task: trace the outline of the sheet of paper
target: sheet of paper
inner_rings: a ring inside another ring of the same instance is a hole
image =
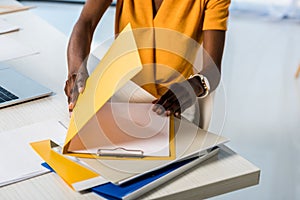
[[[132,81],[128,81],[122,88],[115,93],[111,99],[112,102],[122,102],[141,103],[152,103],[156,98],[148,92],[138,85]]]
[[[153,104],[149,103],[148,104],[142,103],[106,103],[97,113],[97,122],[94,123],[94,126],[87,127],[82,134],[80,133],[70,142],[69,151],[80,153],[86,153],[97,154],[98,149],[103,150],[107,153],[118,154],[117,148],[123,148],[131,152],[142,152],[144,156],[169,156],[169,145],[170,137],[169,132],[170,122],[170,118],[165,116],[160,116],[153,112],[152,109]]]
[[[43,161],[34,151],[30,146],[29,143],[40,140],[51,139],[59,144],[63,144],[66,132],[65,128],[55,120],[38,123],[24,127],[0,133],[0,157],[1,161],[0,168],[0,186],[2,186],[23,180],[48,172],[49,171],[40,165]]]
[[[0,19],[0,34],[10,33],[11,32],[19,30],[19,27],[11,24],[2,19]]]
[[[22,57],[30,55],[37,54],[38,52],[30,48],[23,45],[17,41],[13,39],[12,39],[6,35],[0,35],[0,62]]]

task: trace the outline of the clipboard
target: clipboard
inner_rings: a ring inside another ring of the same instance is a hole
[[[70,142],[68,148],[69,152],[63,154],[79,157],[87,158],[108,159],[123,160],[127,159],[132,160],[159,160],[163,159],[170,160],[175,158],[175,151],[174,130],[173,117],[160,116],[153,112],[152,109],[153,104],[149,103],[112,103],[108,102],[100,109],[90,121],[86,124],[84,128],[75,135]]]
[[[118,148],[110,149],[98,149],[97,152],[97,156],[102,157],[107,157],[105,156],[112,157],[134,157],[143,158],[144,156],[144,151],[140,150],[127,149],[122,147],[116,147]]]

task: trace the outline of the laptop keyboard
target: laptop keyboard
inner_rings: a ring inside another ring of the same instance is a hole
[[[2,87],[0,85],[0,103],[1,103],[13,100],[20,98],[16,96]]]

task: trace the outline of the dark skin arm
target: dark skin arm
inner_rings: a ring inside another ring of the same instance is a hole
[[[88,77],[88,74],[86,66],[86,60],[90,52],[90,48],[94,32],[101,18],[113,0],[87,0],[84,6],[80,16],[77,22],[74,27],[70,38],[68,47],[67,51],[68,69],[68,79],[65,86],[65,92],[68,98],[69,108],[70,112],[72,111],[76,103],[79,93],[82,93],[84,90],[85,84]]]
[[[156,101],[154,106],[153,111],[160,115],[164,114],[167,115],[175,114],[175,116],[179,116],[183,111],[195,103],[197,97],[205,92],[202,86],[198,77],[194,77],[185,81],[171,85],[170,89],[160,98]],[[204,31],[203,46],[206,52],[203,57],[204,61],[204,65],[203,70],[199,73],[205,76],[208,80],[210,84],[210,92],[216,89],[220,81],[221,65],[224,46],[225,40],[225,31],[213,30]]]
[[[68,97],[69,106],[69,110],[72,111],[76,103],[79,93],[83,93],[88,73],[86,67],[86,59],[90,51],[90,47],[94,31],[99,21],[110,4],[112,0],[88,0],[85,5],[78,21],[74,27],[69,43],[68,50],[68,67],[69,71],[68,76],[68,80],[65,87],[65,92]],[[174,84],[171,88],[176,94],[175,96],[173,92],[169,91],[157,100],[154,110],[159,114],[164,113],[162,108],[157,105],[162,105],[168,115],[175,113],[178,115],[195,102],[197,96],[203,93],[203,90],[197,77],[183,82]],[[217,86],[220,80],[220,74],[215,72],[219,70],[217,70],[214,63],[215,63],[220,71],[225,37],[225,31],[215,31],[204,31],[204,37],[203,44],[205,49],[209,56],[204,57],[204,69],[200,72],[209,79],[211,87],[212,92]],[[155,9],[157,10],[161,4],[161,0],[155,0]],[[187,89],[183,90],[182,91],[182,87]],[[215,62],[213,63],[210,58]],[[180,98],[176,98],[177,95]]]

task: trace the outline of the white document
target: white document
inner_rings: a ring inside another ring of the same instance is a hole
[[[132,81],[128,81],[122,88],[115,93],[111,99],[112,102],[122,102],[141,103],[152,103],[156,98],[148,92],[138,85]]]
[[[90,126],[87,126],[82,130],[84,134],[78,133],[71,142],[69,148],[70,151],[78,153],[87,153],[96,154],[100,150],[104,154],[115,154],[117,157],[119,153],[129,154],[132,153],[137,155],[150,156],[169,156],[169,149],[170,135],[169,130],[170,122],[170,118],[166,116],[160,116],[153,112],[151,103],[106,103],[97,113],[95,118],[93,118]]]
[[[1,161],[0,168],[0,187],[9,184],[13,183],[46,173],[48,170],[40,165],[43,161],[34,151],[31,147],[29,143],[42,140],[50,139],[54,141],[58,144],[63,144],[65,138],[66,130],[58,121],[51,120],[49,121],[38,123],[24,127],[5,132],[0,132],[0,157]]]
[[[19,58],[35,54],[39,53],[30,48],[23,45],[17,41],[13,39],[12,39],[6,35],[0,35],[0,62],[3,61],[11,60],[12,59]]]
[[[9,23],[2,19],[0,19],[0,34],[3,34],[19,30],[19,27],[17,26],[15,26]]]

